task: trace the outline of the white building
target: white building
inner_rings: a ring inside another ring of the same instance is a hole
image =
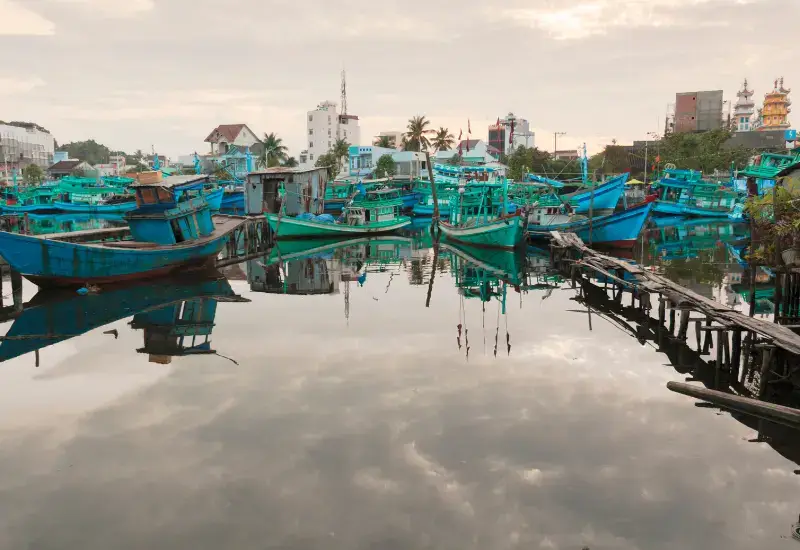
[[[435,158],[435,162],[447,164],[454,155],[460,155],[463,163],[470,165],[483,165],[497,161],[500,155],[500,151],[483,140],[462,140],[453,150],[437,151]]]
[[[307,132],[308,148],[300,153],[300,164],[313,165],[320,156],[328,152],[337,139],[341,138],[351,145],[359,145],[361,138],[360,133],[359,120],[357,116],[349,114],[345,115],[339,114],[336,102],[325,101],[319,104],[316,109],[307,113]]]
[[[355,177],[369,178],[373,176],[378,160],[385,155],[391,156],[396,167],[395,177],[401,179],[428,179],[426,157],[424,152],[402,151],[374,146],[350,146],[349,151],[349,176]]]
[[[396,131],[385,131],[378,134],[377,138],[388,137],[396,150],[400,150],[402,146],[402,139],[406,132]]]
[[[0,124],[0,171],[4,170],[5,166],[9,165],[9,170],[16,168],[20,170],[30,164],[36,164],[43,168],[47,168],[53,164],[54,149],[55,141],[52,135],[42,127],[32,123],[18,125]]]
[[[517,116],[512,113],[508,113],[504,118],[498,118],[496,123],[489,126],[488,131],[488,144],[502,153],[509,154],[512,150],[521,146],[528,148],[535,147],[535,133],[530,130],[530,126],[528,120]]]
[[[733,126],[737,132],[745,132],[753,130],[753,118],[755,111],[755,104],[752,98],[754,92],[748,89],[748,84],[747,79],[745,79],[741,90],[737,93],[738,99],[734,107],[734,113]]]

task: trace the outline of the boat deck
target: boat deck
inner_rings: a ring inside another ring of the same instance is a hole
[[[130,228],[127,226],[119,227],[81,230],[77,231],[47,234],[33,236],[43,240],[53,240],[78,243],[81,242],[102,241],[108,239],[121,239],[130,235]]]

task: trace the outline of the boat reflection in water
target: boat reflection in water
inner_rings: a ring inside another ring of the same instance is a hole
[[[345,240],[318,239],[297,241],[281,241],[272,249],[268,257],[262,260],[250,260],[247,264],[247,275],[251,290],[257,292],[306,295],[321,294],[335,294],[339,292],[341,283],[357,282],[363,287],[369,272],[384,272],[402,267],[412,256],[413,238],[397,236],[377,236]]]
[[[37,352],[37,367],[39,349],[67,340],[133,315],[132,328],[145,330],[145,347],[137,351],[151,354],[151,359],[157,362],[168,362],[164,357],[194,353],[212,353],[208,342],[218,301],[250,301],[235,294],[228,281],[218,276],[212,278],[170,278],[147,284],[115,288],[107,292],[82,296],[70,291],[40,291],[26,304],[0,344],[0,363],[31,352]]]

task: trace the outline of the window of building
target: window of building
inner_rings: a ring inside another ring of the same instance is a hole
[[[313,134],[313,129],[309,129],[309,136],[312,136]]]
[[[328,137],[331,137],[331,130],[332,129],[328,128]]]
[[[313,122],[313,115],[309,115],[308,117],[308,121],[311,122]]]
[[[331,141],[328,141],[328,146],[330,149],[331,145]]]
[[[314,147],[313,142],[309,142],[309,148],[313,148]]]
[[[331,122],[331,117],[332,116],[328,115],[328,124],[332,123]]]
[[[309,154],[309,160],[313,161],[314,160],[314,156],[313,154]]]

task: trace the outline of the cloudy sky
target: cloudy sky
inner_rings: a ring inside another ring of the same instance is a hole
[[[552,131],[565,131],[558,148],[586,142],[592,151],[614,138],[625,143],[663,129],[665,114],[677,91],[722,88],[731,99],[746,75],[760,100],[777,76],[785,76],[787,87],[800,88],[796,38],[782,21],[800,21],[800,3],[792,0],[469,0],[434,2],[387,0],[372,4],[351,0],[239,0],[231,4],[217,0],[0,0],[0,44],[4,69],[0,77],[0,119],[32,120],[50,129],[60,142],[93,138],[113,148],[128,150],[154,148],[170,156],[205,150],[204,137],[219,123],[246,122],[256,133],[277,132],[296,155],[305,144],[305,112],[324,99],[338,100],[340,71],[347,69],[349,111],[360,116],[364,143],[381,130],[402,130],[409,117],[420,113],[457,134],[470,118],[474,135],[485,137],[487,123],[511,111],[532,121],[540,148],[553,149]]]

